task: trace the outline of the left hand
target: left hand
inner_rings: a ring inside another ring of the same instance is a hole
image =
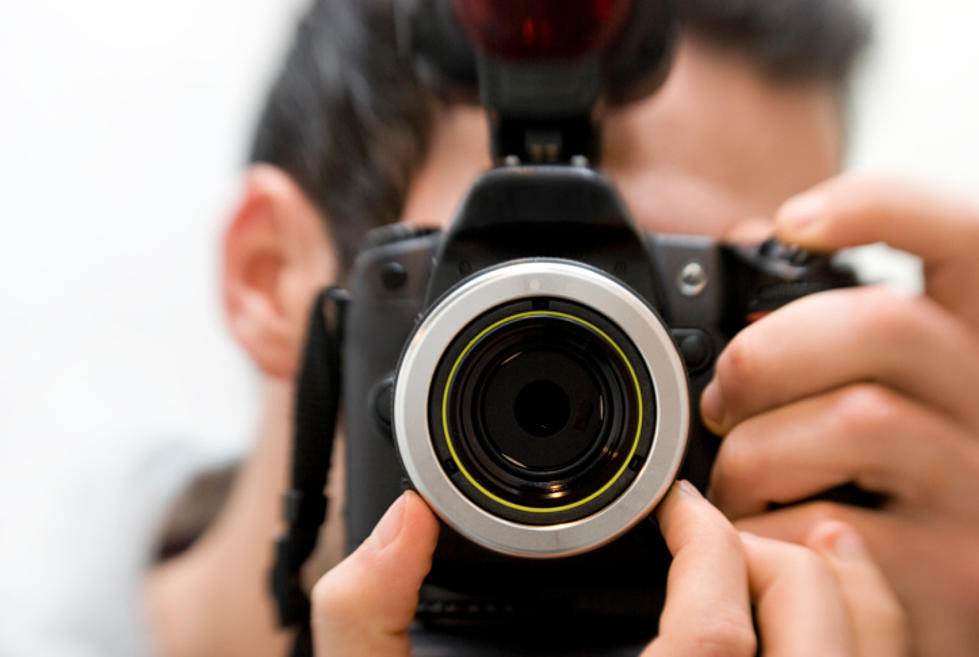
[[[776,220],[779,239],[821,252],[881,241],[924,258],[927,295],[913,298],[881,287],[838,290],[800,299],[747,328],[733,340],[718,361],[715,379],[702,398],[701,410],[709,427],[725,437],[712,476],[711,497],[743,530],[801,543],[814,525],[831,518],[856,527],[907,609],[917,653],[924,657],[973,657],[979,649],[979,414],[979,210],[908,184],[850,176],[834,179],[785,205]],[[886,506],[876,511],[823,502],[810,502],[770,513],[769,503],[791,504],[850,481],[888,496]]]
[[[639,657],[831,657],[904,657],[908,652],[906,620],[894,596],[864,548],[861,538],[845,524],[830,522],[818,526],[808,538],[806,548],[737,531],[689,482],[676,483],[657,511],[660,527],[673,557],[668,576],[665,605],[659,623],[659,634]]]

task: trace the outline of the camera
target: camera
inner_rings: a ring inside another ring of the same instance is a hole
[[[773,242],[735,247],[704,236],[642,233],[611,183],[599,170],[602,110],[655,92],[668,73],[676,30],[676,8],[671,0],[407,0],[396,4],[402,44],[421,78],[435,93],[462,99],[479,97],[488,114],[494,165],[475,182],[446,230],[389,225],[370,232],[349,277],[336,356],[325,365],[330,372],[340,366],[346,448],[347,550],[355,550],[406,486],[417,491],[444,523],[430,574],[422,590],[417,616],[426,626],[471,636],[530,628],[552,650],[575,646],[602,620],[602,646],[647,639],[656,628],[670,559],[652,513],[678,476],[705,490],[719,442],[700,421],[697,402],[725,345],[738,331],[765,314],[803,295],[855,284],[853,276],[824,257]],[[288,534],[281,542],[274,580],[281,610],[295,590],[295,572],[310,550],[325,504],[317,502],[325,471],[321,449],[305,461],[296,447],[293,489],[285,511],[291,527],[306,526],[301,541]],[[299,430],[319,413],[314,402],[298,419]],[[308,349],[306,362],[316,368],[315,349]],[[568,626],[569,617],[589,621]]]
[[[799,296],[853,282],[827,260],[770,242],[753,247],[731,247],[706,237],[644,234],[636,230],[610,183],[594,169],[556,166],[510,166],[493,169],[476,182],[448,231],[420,231],[397,225],[377,231],[358,258],[351,277],[343,359],[346,442],[348,547],[355,549],[406,484],[416,489],[446,524],[421,609],[435,619],[560,616],[562,611],[655,619],[669,558],[650,514],[678,475],[705,489],[719,441],[701,424],[695,402],[710,379],[716,358],[732,335],[749,322]]]
[[[586,613],[654,625],[669,557],[650,514],[678,475],[705,489],[719,442],[701,424],[695,405],[727,340],[752,320],[800,296],[854,282],[827,259],[771,242],[751,247],[728,246],[706,237],[641,233],[612,185],[596,166],[600,122],[593,118],[598,97],[629,97],[637,86],[648,92],[662,81],[674,32],[669,3],[611,3],[627,11],[613,22],[632,31],[603,52],[595,35],[585,55],[540,53],[538,44],[510,44],[504,30],[551,19],[552,49],[562,49],[561,17],[576,14],[563,4],[548,16],[546,4],[512,3],[489,18],[466,16],[468,2],[428,2],[419,11],[428,38],[439,23],[477,43],[475,73],[489,115],[496,166],[477,179],[446,231],[387,225],[370,235],[353,268],[345,325],[343,380],[346,445],[348,547],[357,547],[405,485],[417,490],[446,525],[418,611],[427,621],[478,622],[521,619],[536,623]],[[441,50],[428,42],[421,67],[432,77]],[[640,48],[646,59],[641,76],[634,69],[638,56],[615,53],[615,47]],[[606,95],[610,78],[628,80]],[[615,70],[615,58],[630,63],[629,71]],[[587,41],[580,26],[568,32]]]

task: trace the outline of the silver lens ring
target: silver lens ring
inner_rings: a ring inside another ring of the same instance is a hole
[[[689,426],[689,396],[684,367],[667,330],[646,302],[613,278],[593,268],[565,260],[541,259],[520,261],[491,269],[458,286],[439,302],[415,330],[402,357],[394,393],[393,431],[404,467],[414,486],[443,520],[461,534],[488,549],[515,556],[541,558],[567,556],[588,551],[617,538],[650,513],[665,494],[676,475],[684,454]],[[527,525],[500,518],[475,505],[453,483],[441,465],[431,441],[428,414],[430,386],[442,356],[457,335],[475,318],[502,304],[527,297],[558,297],[587,306],[611,320],[630,338],[641,355],[653,382],[656,412],[652,450],[633,482],[618,498],[591,516],[556,525]]]

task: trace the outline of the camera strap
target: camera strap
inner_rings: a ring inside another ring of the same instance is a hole
[[[343,317],[348,298],[346,291],[338,287],[330,287],[318,293],[309,317],[301,366],[296,382],[290,487],[283,498],[283,517],[287,528],[277,539],[270,584],[277,608],[280,627],[298,627],[292,655],[296,657],[312,656],[310,624],[310,601],[302,586],[301,569],[315,548],[320,528],[326,516],[328,501],[325,492],[333,449],[340,398],[341,378],[340,356],[342,341]]]

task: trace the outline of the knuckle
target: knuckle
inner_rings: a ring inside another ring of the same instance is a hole
[[[737,392],[755,380],[757,374],[755,365],[757,360],[750,330],[745,330],[735,336],[727,346],[719,358],[716,365],[716,377],[721,386],[726,401],[737,397]]]
[[[788,544],[784,546],[787,558],[791,564],[793,572],[806,575],[811,579],[818,578],[831,578],[832,574],[826,562],[813,550],[805,546],[792,544]]]
[[[904,404],[898,394],[879,384],[873,383],[861,383],[849,386],[840,393],[834,405],[838,419],[846,435],[858,438],[879,435],[888,431],[902,414]]]
[[[690,639],[691,652],[682,654],[691,654],[700,657],[754,657],[757,651],[758,643],[755,633],[747,623],[729,619],[712,619],[704,623],[696,635]]]
[[[841,512],[841,508],[835,503],[819,501],[812,504],[811,508],[811,512],[815,520],[821,521],[833,521],[840,522],[844,521]]]
[[[858,528],[859,523],[847,513],[847,509],[843,506],[834,502],[822,501],[813,501],[805,504],[800,510],[804,513],[803,520],[808,528],[811,529],[825,522],[842,522]]]
[[[928,425],[926,412],[918,405],[888,387],[873,383],[852,384],[839,393],[831,410],[848,458],[859,464],[853,475],[854,481],[859,485],[870,490],[885,490],[928,499],[944,486],[946,480],[940,475],[946,464],[942,447],[947,437],[940,435],[932,435],[933,449],[923,449],[909,438],[920,434]]]

